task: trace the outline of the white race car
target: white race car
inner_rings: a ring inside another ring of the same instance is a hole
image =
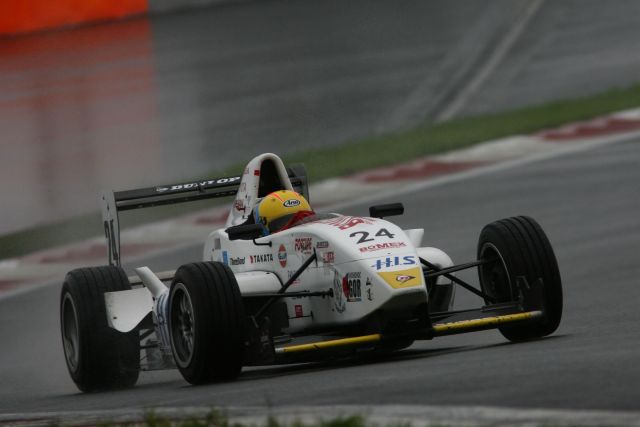
[[[545,336],[557,330],[562,314],[561,279],[552,247],[539,225],[529,217],[515,217],[493,222],[481,230],[476,261],[457,265],[440,249],[422,246],[423,229],[403,229],[383,218],[404,213],[400,203],[370,207],[368,216],[358,217],[331,213],[310,215],[294,227],[264,236],[262,225],[253,223],[251,213],[258,200],[276,190],[295,190],[309,198],[304,167],[286,168],[276,154],[262,154],[249,162],[243,175],[182,184],[103,194],[103,219],[109,247],[109,266],[79,268],[68,273],[62,288],[60,306],[63,347],[70,375],[82,392],[134,386],[141,370],[177,368],[189,383],[196,384],[237,378],[243,366],[297,362],[398,350],[411,345],[414,340],[427,340],[440,336],[496,328],[508,339],[516,342]],[[224,196],[236,196],[225,227],[212,232],[206,240],[202,261],[180,266],[174,271],[154,273],[146,267],[137,268],[135,276],[128,277],[120,266],[118,211]],[[456,285],[477,294],[483,301],[479,309],[452,311]],[[478,267],[479,290],[454,275],[456,271]]]

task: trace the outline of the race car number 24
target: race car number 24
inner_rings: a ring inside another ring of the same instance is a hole
[[[391,239],[395,237],[395,234],[390,233],[386,228],[379,229],[373,236],[373,237],[369,237],[370,233],[363,231],[357,231],[350,234],[349,237],[358,238],[357,244],[375,241],[375,237],[384,237]]]

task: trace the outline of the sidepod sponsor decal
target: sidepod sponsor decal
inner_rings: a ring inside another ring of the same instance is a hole
[[[390,256],[382,258],[376,259],[374,264],[370,266],[378,270],[389,268],[402,266],[417,265],[417,257],[413,255],[406,255],[402,256]]]
[[[345,297],[348,302],[356,302],[361,301],[361,272],[352,272],[346,274],[342,279],[342,289]]]
[[[329,251],[327,252],[323,252],[321,256],[322,262],[325,264],[333,264],[335,261],[335,254],[333,251]]]
[[[285,268],[287,264],[287,254],[285,246],[281,244],[278,251],[278,260],[282,268]]]
[[[299,252],[307,255],[312,253],[313,251],[312,237],[302,237],[300,238],[295,238],[294,243],[294,248],[296,252]]]
[[[240,211],[244,212],[246,211],[246,207],[244,201],[245,200],[236,199],[234,202],[234,209],[238,210],[236,211]]]
[[[228,253],[227,251],[223,251],[222,254],[222,261],[224,265],[228,265]]]
[[[370,278],[368,277],[367,277],[365,285],[366,292],[367,298],[369,301],[373,301],[374,297],[373,298],[372,282]]]
[[[267,254],[263,254],[249,255],[249,259],[251,264],[264,263],[273,262],[273,258],[272,254],[268,253]]]
[[[240,265],[244,265],[245,263],[245,257],[235,257],[237,258],[230,257],[229,260],[229,264],[232,266]]]
[[[418,266],[410,269],[404,270],[384,272],[379,272],[378,274],[387,284],[396,289],[408,288],[423,285],[422,270]]]

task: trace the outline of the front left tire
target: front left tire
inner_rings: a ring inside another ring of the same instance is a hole
[[[234,379],[240,374],[244,359],[245,339],[245,311],[239,288],[233,272],[225,265],[218,262],[198,262],[181,266],[176,272],[171,286],[169,300],[169,327],[171,343],[175,362],[184,379],[193,385]]]

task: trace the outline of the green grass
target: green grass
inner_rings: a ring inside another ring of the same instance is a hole
[[[284,157],[285,163],[305,163],[311,182],[331,177],[347,175],[370,168],[389,165],[451,150],[467,147],[480,142],[518,134],[525,134],[575,121],[590,119],[607,113],[640,106],[640,83],[627,88],[610,90],[593,96],[553,102],[506,112],[452,120],[435,124],[427,124],[408,131],[381,135],[348,142],[340,146],[301,151]],[[0,237],[0,259],[19,255],[101,234],[102,230],[98,213],[67,220]],[[135,214],[130,221],[131,214],[127,214],[127,224],[132,225],[165,217],[177,211],[173,210],[158,211],[154,209]],[[222,171],[212,171],[211,176],[237,174],[243,170],[245,164],[239,164]]]
[[[452,120],[436,124],[427,124],[405,132],[377,136],[351,142],[339,147],[303,151],[284,158],[286,162],[304,162],[313,181],[330,177],[345,175],[371,168],[388,165],[442,152],[467,147],[480,142],[518,134],[527,134],[575,121],[590,119],[607,113],[640,106],[640,83],[629,88],[611,90],[594,96],[554,102],[507,112]],[[239,170],[243,166],[238,166],[233,170]]]
[[[381,426],[370,422],[364,417],[360,415],[342,416],[325,419],[319,419],[314,422],[308,423],[299,420],[295,420],[289,423],[283,422],[272,416],[268,416],[263,424],[244,424],[231,421],[225,414],[216,410],[212,410],[204,416],[170,418],[159,415],[152,411],[148,411],[141,420],[128,422],[117,423],[106,421],[97,424],[102,427],[122,427],[126,426],[137,427],[412,427],[411,423],[398,423]]]

